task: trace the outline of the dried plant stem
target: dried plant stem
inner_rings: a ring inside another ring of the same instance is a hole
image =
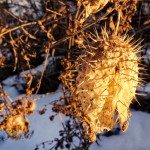
[[[117,24],[115,32],[116,36],[117,35],[120,22],[120,12],[118,12],[118,17]]]
[[[4,36],[6,34],[16,30],[20,28],[28,26],[37,24],[37,22],[30,22],[32,23],[28,23],[17,26],[13,28],[9,29],[6,31],[0,34],[0,37]]]
[[[112,8],[108,11],[110,12],[105,13],[104,15],[91,23],[84,25],[83,28],[75,32],[70,35],[63,38],[55,42],[53,42],[51,47],[53,48],[54,47],[65,41],[78,34],[89,28],[99,22],[103,20],[104,20],[108,19],[106,18],[108,14],[109,15],[114,9],[115,8]]]
[[[38,92],[40,87],[44,74],[46,68],[49,55],[50,48],[51,44],[49,42],[48,47],[47,45],[45,52],[46,50],[46,57],[44,63],[44,65],[41,76],[38,83],[36,92],[34,93],[37,94]]]

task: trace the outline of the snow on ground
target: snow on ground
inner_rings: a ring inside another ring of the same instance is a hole
[[[132,111],[132,117],[130,118],[130,122],[129,127],[126,133],[122,133],[119,135],[114,135],[110,137],[107,137],[101,136],[100,146],[99,146],[95,143],[91,144],[90,150],[149,150],[150,148],[150,114],[137,111]],[[61,130],[62,126],[58,117],[55,117],[54,121],[52,123],[49,119],[49,116],[53,114],[52,110],[51,112],[51,107],[49,107],[49,109],[45,114],[41,116],[36,112],[35,112],[33,116],[29,117],[31,128],[31,132],[33,129],[34,133],[33,136],[29,139],[25,139],[23,138],[19,140],[16,140],[8,139],[3,142],[0,143],[0,150],[34,150],[36,146],[36,144],[40,144],[40,143],[48,140],[52,140],[56,137],[58,137],[59,130]],[[57,92],[59,93],[49,95],[44,98],[37,100],[37,110],[41,109],[43,105],[48,103],[52,101],[53,100],[58,99],[61,95],[61,93]],[[8,84],[5,88],[10,95],[13,96],[13,99],[17,99],[18,97],[23,95],[18,95],[18,94],[13,87],[8,87]],[[48,150],[48,148],[44,150]]]
[[[132,117],[130,118],[130,122],[128,130],[124,133],[119,134],[121,135],[116,135],[109,137],[103,137],[102,135],[100,143],[101,147],[100,147],[94,143],[90,148],[90,150],[127,150],[149,150],[150,148],[150,114],[141,112],[139,111],[132,111]]]

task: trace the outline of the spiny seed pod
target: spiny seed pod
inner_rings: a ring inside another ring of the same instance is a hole
[[[78,74],[76,80],[76,89],[75,93],[77,97],[80,102],[83,113],[84,112],[86,120],[88,120],[89,126],[87,129],[90,127],[90,131],[92,128],[92,134],[96,133],[100,133],[106,130],[111,130],[115,124],[119,121],[121,127],[124,132],[128,126],[128,120],[130,116],[129,107],[130,104],[135,95],[136,88],[139,81],[138,76],[138,69],[139,71],[138,65],[139,59],[136,54],[139,51],[136,44],[135,47],[133,42],[131,42],[132,38],[127,38],[126,36],[122,37],[114,34],[110,35],[106,34],[108,33],[104,29],[101,37],[97,36],[89,45],[89,49],[77,59],[78,64],[77,68]],[[84,123],[84,118],[80,120]],[[89,133],[89,137],[91,136]]]
[[[75,84],[72,86],[70,86],[70,106],[71,107],[67,106],[68,110],[72,116],[78,119],[82,124],[84,128],[85,132],[85,136],[89,138],[89,140],[94,141],[96,140],[96,133],[100,133],[105,130],[110,131],[118,122],[123,132],[128,128],[128,121],[131,114],[129,108],[133,98],[135,98],[136,90],[137,85],[140,80],[138,77],[139,68],[138,65],[140,58],[138,58],[136,54],[140,51],[136,42],[133,42],[133,39],[128,37],[114,34],[110,34],[104,29],[101,36],[97,34],[90,37],[92,39],[88,41],[88,46],[84,45],[85,49],[83,53],[78,57],[75,63],[76,65],[77,75],[75,79]],[[62,77],[66,78],[66,74]],[[68,81],[69,84],[72,83]]]

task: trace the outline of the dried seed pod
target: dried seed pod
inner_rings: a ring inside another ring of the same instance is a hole
[[[85,49],[84,54],[81,54],[77,59],[75,63],[76,69],[78,73],[75,80],[74,88],[70,88],[70,106],[73,102],[76,109],[68,110],[72,116],[76,118],[81,122],[86,122],[84,128],[87,134],[86,135],[89,139],[89,140],[93,141],[96,133],[100,133],[105,130],[109,131],[119,122],[121,127],[123,131],[126,131],[128,124],[128,120],[131,115],[129,109],[132,100],[135,96],[136,87],[140,79],[138,79],[138,72],[139,70],[138,65],[140,58],[135,54],[139,52],[138,45],[133,42],[133,37],[130,38],[126,36],[117,35],[114,33],[110,34],[104,29],[101,36],[97,34],[91,37],[91,42],[89,42]]]
[[[138,83],[138,62],[139,58],[135,55],[139,50],[136,49],[137,45],[135,47],[131,42],[132,38],[122,37],[118,35],[113,34],[108,36],[106,31],[103,31],[102,37],[98,37],[94,40],[102,46],[96,48],[94,45],[96,43],[91,43],[90,47],[90,53],[85,54],[80,56],[77,60],[79,64],[77,68],[78,72],[78,75],[76,79],[77,84],[76,85],[76,95],[81,102],[82,111],[86,114],[88,120],[89,117],[89,124],[95,125],[94,133],[98,133],[102,132],[106,129],[107,130],[111,130],[116,123],[115,117],[116,113],[120,122],[120,126],[123,128],[125,124],[127,124],[128,120],[130,116],[129,110],[129,106],[132,100],[135,96],[136,87]],[[91,47],[95,47],[94,49]]]
[[[28,123],[28,119],[23,117],[24,116],[18,115],[10,115],[9,117],[8,115],[4,122],[5,126],[5,129],[4,129],[6,132],[11,138],[18,139],[22,136],[21,135],[26,133],[27,132],[28,132],[29,125]]]

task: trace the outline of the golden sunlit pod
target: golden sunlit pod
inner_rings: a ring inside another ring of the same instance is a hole
[[[101,36],[96,31],[95,35],[91,34],[91,38],[92,42],[88,43],[86,52],[86,44],[85,47],[84,54],[79,56],[76,60],[76,69],[78,73],[75,80],[74,88],[70,89],[70,95],[77,98],[71,100],[74,101],[74,105],[78,106],[72,113],[73,117],[77,118],[81,122],[87,122],[86,126],[84,126],[86,133],[86,137],[88,137],[90,141],[97,140],[91,137],[96,137],[94,134],[103,132],[105,130],[109,131],[114,127],[117,122],[115,118],[119,120],[120,127],[124,133],[128,127],[128,121],[131,115],[129,109],[131,103],[136,94],[136,88],[139,82],[143,81],[138,77],[139,71],[139,59],[136,53],[141,50],[138,47],[137,42],[133,42],[133,37],[129,37],[126,35],[123,36],[115,33],[111,33],[104,29],[103,28]],[[79,114],[83,114],[86,116],[82,118]],[[82,112],[80,113],[74,113],[77,112]]]

